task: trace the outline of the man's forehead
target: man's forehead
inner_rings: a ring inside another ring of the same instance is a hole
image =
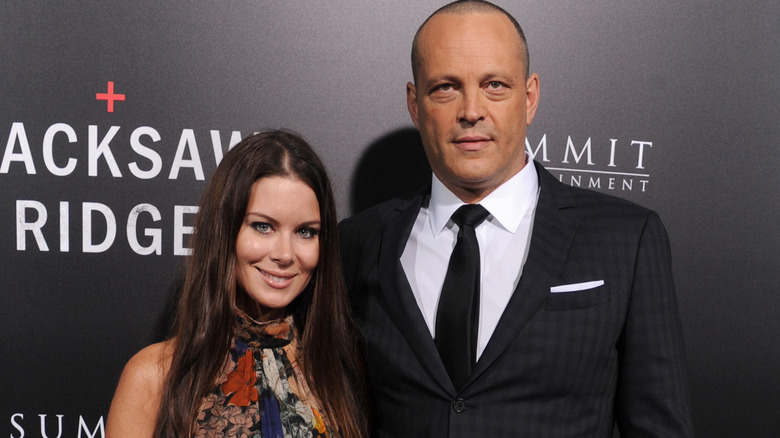
[[[432,17],[425,25],[419,34],[418,47],[421,50],[457,49],[462,48],[469,50],[475,45],[486,44],[497,44],[515,45],[519,50],[522,46],[522,42],[510,20],[502,14],[495,12],[472,12],[463,14],[440,13]]]
[[[437,62],[457,62],[483,58],[486,62],[522,60],[522,41],[510,21],[501,13],[470,13],[460,14],[440,13],[431,18],[421,32],[418,42],[418,52],[423,68],[432,61]]]
[[[490,11],[480,11],[478,12],[466,12],[460,13],[442,12],[430,17],[421,30],[421,34],[424,34],[432,29],[443,27],[451,28],[454,26],[463,27],[468,25],[502,27],[514,28],[509,18],[498,12]]]

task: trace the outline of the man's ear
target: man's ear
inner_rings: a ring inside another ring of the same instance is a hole
[[[527,113],[526,118],[526,124],[530,125],[535,115],[538,106],[540,95],[539,76],[535,73],[528,78],[526,85],[526,97],[527,101],[526,106]]]
[[[419,129],[418,120],[418,108],[415,84],[411,82],[407,82],[406,89],[407,107],[412,120],[415,126]]]

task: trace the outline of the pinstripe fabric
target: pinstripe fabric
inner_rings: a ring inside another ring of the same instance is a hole
[[[366,354],[374,413],[373,428],[375,437],[611,437],[616,423],[622,437],[693,437],[683,357],[683,345],[671,272],[669,242],[657,214],[624,200],[562,184],[536,163],[541,189],[531,239],[531,246],[522,277],[466,386],[457,394],[449,379],[398,261],[424,196],[386,202],[340,223],[345,274],[357,320],[366,341]],[[604,285],[579,292],[549,293],[552,286],[602,280]]]

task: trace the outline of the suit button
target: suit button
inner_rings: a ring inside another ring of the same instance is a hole
[[[452,407],[455,412],[457,413],[461,413],[465,411],[467,407],[465,400],[458,398],[452,403]]]

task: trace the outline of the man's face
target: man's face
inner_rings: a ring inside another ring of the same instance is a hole
[[[417,84],[407,83],[407,102],[410,114],[421,135],[426,154],[433,171],[444,184],[464,201],[477,202],[522,169],[525,164],[524,148],[526,128],[534,116],[539,96],[538,79],[535,74],[526,80],[521,52],[523,47],[517,31],[506,17],[498,13],[477,13],[461,15],[443,13],[432,17],[424,27],[418,39],[419,66]]]

